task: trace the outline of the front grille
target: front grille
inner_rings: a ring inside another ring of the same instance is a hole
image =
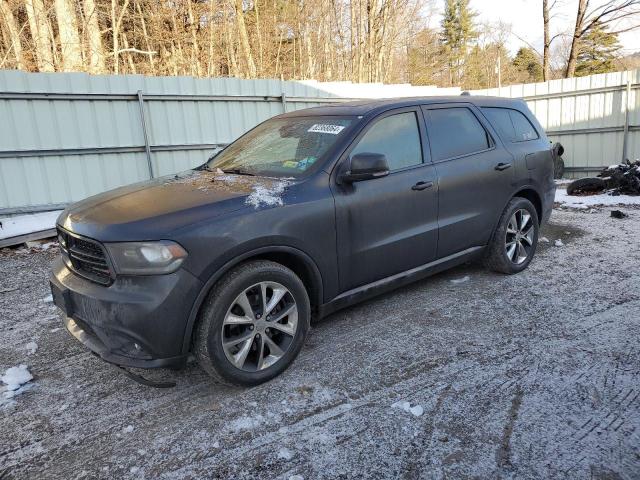
[[[100,284],[107,285],[111,283],[112,279],[111,270],[104,249],[101,244],[96,241],[70,234],[64,230],[58,228],[58,233],[60,242],[60,246],[67,265],[78,274],[90,280]]]

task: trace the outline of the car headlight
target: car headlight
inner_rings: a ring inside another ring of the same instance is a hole
[[[174,242],[164,240],[153,242],[134,242],[106,243],[105,245],[110,255],[115,267],[116,273],[127,275],[142,275],[165,274],[171,273],[177,270],[187,256],[187,252],[178,244]]]

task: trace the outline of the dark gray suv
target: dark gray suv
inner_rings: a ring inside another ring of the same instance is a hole
[[[63,254],[53,267],[51,283],[55,304],[63,310],[65,325],[71,334],[104,360],[123,367],[181,367],[192,352],[205,370],[221,382],[252,386],[275,377],[290,365],[302,348],[312,316],[319,316],[475,258],[483,258],[488,268],[511,275],[526,268],[534,256],[540,224],[549,218],[554,198],[553,163],[557,154],[523,100],[462,96],[365,101],[307,109],[277,116],[255,127],[197,169],[105,192],[70,206],[60,215],[57,226]]]

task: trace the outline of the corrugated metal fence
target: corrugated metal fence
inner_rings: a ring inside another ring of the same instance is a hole
[[[347,82],[283,82],[278,80],[196,79],[188,77],[94,76],[78,73],[35,74],[16,71],[0,71],[0,214],[49,210],[118,186],[179,171],[201,164],[215,151],[261,121],[285,111],[351,99],[456,94],[461,90],[404,85],[354,84]],[[478,94],[524,97],[550,135],[565,145],[567,166],[578,172],[620,162],[625,138],[628,158],[640,157],[640,71],[634,71],[472,92]]]
[[[488,95],[524,98],[552,140],[561,142],[565,148],[564,160],[569,172],[572,176],[596,172],[609,165],[619,163],[624,159],[638,159],[640,155],[640,69],[635,71],[619,72],[530,84],[508,86],[504,88],[472,91],[473,95]]]

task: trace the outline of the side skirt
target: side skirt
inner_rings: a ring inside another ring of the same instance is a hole
[[[484,250],[486,246],[476,246],[423,265],[365,285],[352,289],[341,294],[318,308],[318,317],[321,318],[330,314],[338,310],[412,283],[419,280],[448,269],[480,256]]]

